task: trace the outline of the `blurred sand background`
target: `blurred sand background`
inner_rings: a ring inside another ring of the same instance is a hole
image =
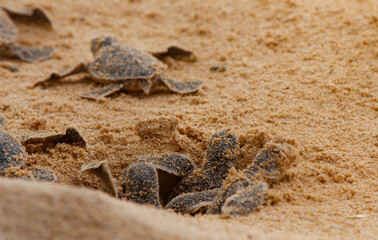
[[[374,239],[378,234],[378,3],[373,0],[341,0],[337,1],[261,0],[220,1],[214,0],[169,1],[149,0],[130,1],[70,0],[59,1],[39,0],[0,0],[0,5],[19,7],[41,6],[50,14],[55,30],[50,31],[32,24],[18,24],[19,34],[18,42],[27,45],[56,47],[56,53],[52,59],[32,64],[8,59],[0,61],[0,113],[5,118],[6,130],[18,139],[25,135],[62,132],[69,126],[76,126],[87,140],[87,150],[62,144],[45,152],[31,154],[24,169],[31,170],[40,167],[49,168],[57,174],[58,181],[53,185],[4,180],[0,180],[0,239],[258,239]],[[267,203],[256,212],[244,217],[223,219],[218,216],[183,216],[114,199],[101,192],[105,188],[95,177],[79,173],[80,165],[95,161],[108,160],[115,178],[119,180],[123,169],[138,155],[176,152],[187,154],[199,165],[204,156],[209,138],[214,132],[229,128],[239,135],[241,146],[241,155],[237,165],[238,170],[244,168],[264,145],[271,141],[284,141],[294,144],[300,152],[300,158],[281,182],[270,189]],[[170,62],[165,76],[182,81],[204,79],[204,88],[195,94],[183,96],[160,90],[147,96],[140,93],[119,93],[98,102],[81,99],[79,95],[101,85],[88,81],[85,74],[72,77],[48,89],[28,88],[54,71],[72,66],[81,61],[91,61],[90,40],[100,35],[112,35],[122,43],[142,50],[159,50],[174,44],[192,50],[199,60],[195,62]],[[178,122],[177,128],[165,134],[145,139],[136,134],[135,126],[137,122],[150,119]],[[82,186],[101,190],[92,191],[58,185]],[[210,68],[217,65],[226,67],[226,71],[212,72]],[[6,65],[18,66],[18,73],[7,70]]]

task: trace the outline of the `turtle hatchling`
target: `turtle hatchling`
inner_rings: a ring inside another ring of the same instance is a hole
[[[225,216],[240,216],[248,214],[253,211],[264,202],[268,189],[268,185],[280,180],[297,156],[296,148],[288,144],[279,144],[269,145],[258,154],[250,165],[240,173],[233,167],[239,155],[239,145],[237,136],[228,131],[223,131],[215,134],[211,137],[205,159],[201,167],[197,167],[190,158],[184,155],[173,154],[139,157],[124,170],[122,182],[122,189],[118,196],[134,202],[172,210],[181,213],[186,213],[194,215],[198,213],[207,214],[221,214]],[[105,179],[112,179],[110,176]]]
[[[22,10],[8,8],[0,6],[0,57],[13,57],[18,58],[24,61],[31,62],[44,60],[50,58],[54,52],[53,48],[46,47],[40,48],[35,48],[22,45],[15,43],[17,36],[18,31],[16,26],[13,21],[18,19],[22,20],[26,22],[34,22],[40,25],[41,24],[51,27],[52,25],[50,20],[46,14],[42,9],[38,8]]]
[[[117,40],[111,37],[99,37],[91,40],[91,51],[94,57],[94,61],[89,63],[80,63],[73,68],[65,70],[61,72],[54,72],[45,80],[36,83],[33,87],[40,86],[45,87],[65,77],[83,72],[87,72],[90,76],[92,80],[98,83],[105,84],[105,86],[94,90],[88,93],[83,94],[81,97],[94,100],[122,90],[131,91],[142,91],[148,95],[152,89],[159,86],[164,86],[174,92],[182,94],[197,92],[202,87],[202,81],[179,82],[163,77],[162,73],[166,70],[167,66],[157,58],[163,58],[173,54],[167,50],[167,54],[157,53],[156,57],[152,54],[147,53],[119,43]],[[188,51],[176,51],[180,48],[175,47],[174,56],[178,54],[187,55]]]

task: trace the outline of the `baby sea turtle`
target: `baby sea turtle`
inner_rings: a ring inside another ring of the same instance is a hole
[[[24,46],[19,44],[15,43],[17,36],[17,30],[16,26],[13,21],[18,19],[29,22],[34,22],[38,24],[43,24],[50,27],[52,26],[51,21],[43,10],[39,8],[30,9],[22,10],[0,7],[0,57],[15,57],[25,61],[31,62],[35,61],[44,60],[51,57],[55,49],[46,47],[42,48],[36,48]]]
[[[148,95],[152,89],[159,86],[164,86],[174,92],[183,94],[197,92],[202,85],[202,81],[179,82],[166,78],[160,75],[166,70],[167,66],[156,57],[160,57],[163,58],[167,56],[171,56],[175,58],[180,54],[185,56],[189,53],[183,50],[180,52],[176,46],[173,50],[169,48],[166,53],[158,52],[155,57],[152,55],[118,43],[116,39],[109,37],[99,37],[91,40],[91,50],[94,57],[94,61],[88,64],[80,63],[75,67],[61,72],[54,72],[45,80],[36,83],[33,87],[40,86],[46,87],[52,83],[68,76],[83,72],[87,72],[90,76],[92,80],[99,83],[106,84],[106,86],[82,95],[83,98],[92,99],[96,99],[107,96],[120,90],[133,91],[142,91]]]
[[[268,186],[281,180],[288,169],[293,163],[298,156],[297,150],[294,146],[285,143],[281,144],[271,144],[257,154],[253,161],[244,171],[231,174],[226,180],[218,192],[214,200],[209,206],[207,214],[222,214],[226,216],[238,216],[245,215],[256,209],[261,204],[262,204],[267,194]]]
[[[187,156],[174,154],[138,158],[124,170],[121,197],[140,204],[146,204],[173,210],[176,212],[194,214],[198,213],[215,214],[222,214],[226,216],[236,216],[245,215],[255,210],[264,201],[268,188],[268,184],[280,180],[297,156],[296,148],[288,144],[281,144],[269,146],[260,152],[249,166],[243,172],[239,172],[233,167],[239,154],[239,146],[237,137],[229,131],[223,131],[213,135],[210,140],[205,160],[202,166],[198,168]],[[106,179],[112,179],[109,171]]]
[[[69,128],[66,130],[66,134],[55,134],[47,136],[39,137],[32,137],[25,140],[21,143],[4,131],[0,131],[0,176],[2,175],[14,177],[18,177],[17,174],[7,173],[7,170],[13,167],[22,167],[25,163],[28,157],[27,152],[30,152],[31,147],[34,145],[44,149],[48,147],[52,147],[59,143],[77,144],[81,147],[85,147],[85,140],[81,136],[75,128]],[[21,179],[54,182],[56,179],[55,173],[50,170],[46,169],[33,169],[31,172],[31,176],[19,176]]]
[[[177,212],[195,214],[199,212],[210,214],[221,214],[225,216],[238,216],[245,215],[255,210],[258,206],[262,204],[266,196],[268,188],[267,181],[271,183],[280,180],[297,156],[297,152],[295,148],[288,144],[271,145],[260,152],[249,166],[242,172],[238,172],[231,166],[228,167],[227,175],[222,178],[219,184],[214,188],[203,187],[198,188],[197,185],[204,185],[195,181],[192,182],[188,181],[188,185],[195,184],[191,188],[195,191],[184,191],[176,197],[171,200],[165,207],[167,209],[172,209]],[[218,166],[213,172],[213,176],[221,176]],[[215,159],[220,159],[217,153]],[[233,154],[237,156],[237,153]],[[214,152],[219,153],[219,151]]]

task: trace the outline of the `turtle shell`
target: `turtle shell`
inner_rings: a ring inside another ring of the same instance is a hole
[[[0,175],[4,174],[7,168],[17,166],[23,163],[26,155],[24,148],[18,141],[5,132],[4,131],[0,131]]]
[[[56,178],[55,173],[53,171],[46,169],[33,169],[32,172],[34,180],[38,181],[47,182],[51,182],[51,183],[55,182]]]
[[[7,14],[1,9],[0,10],[0,46],[4,44],[4,45],[8,44],[12,42],[16,39],[17,32],[17,28]]]
[[[106,83],[110,81],[118,81],[136,79],[150,79],[160,74],[165,70],[166,66],[156,58],[151,55],[127,46],[119,44],[114,44],[101,48],[95,55],[95,60],[88,65],[88,72],[93,78],[99,82]]]

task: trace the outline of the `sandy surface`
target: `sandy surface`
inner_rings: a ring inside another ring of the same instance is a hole
[[[99,1],[0,0],[0,4],[15,7],[34,6],[38,4],[46,9],[54,22],[54,32],[33,25],[18,24],[20,32],[18,42],[28,45],[56,47],[57,51],[52,59],[32,64],[7,59],[0,61],[0,66],[11,65],[18,66],[20,72],[11,72],[4,67],[0,67],[0,113],[5,119],[7,131],[19,139],[25,135],[62,132],[69,126],[76,126],[87,140],[87,149],[61,144],[47,151],[31,154],[24,169],[29,170],[42,167],[54,170],[58,178],[57,184],[48,186],[32,183],[1,180],[1,203],[9,201],[24,205],[24,211],[17,210],[17,204],[0,208],[0,214],[11,220],[0,225],[0,239],[13,237],[20,222],[31,227],[22,228],[25,238],[49,238],[53,235],[68,239],[74,235],[65,235],[60,231],[42,231],[56,223],[56,216],[63,216],[67,226],[80,226],[79,234],[91,234],[99,239],[128,239],[137,236],[137,230],[122,227],[118,222],[126,224],[132,223],[144,229],[142,237],[173,239],[213,238],[256,239],[262,238],[353,239],[374,239],[378,234],[378,40],[378,1],[263,1],[218,1],[214,0],[182,1]],[[296,145],[301,157],[281,182],[270,189],[267,203],[256,212],[242,218],[222,219],[217,216],[189,217],[119,201],[101,193],[56,185],[61,184],[103,189],[102,184],[93,176],[80,174],[80,165],[94,161],[108,160],[115,178],[119,180],[123,169],[138,155],[175,152],[187,154],[198,164],[202,161],[209,138],[214,132],[229,128],[239,135],[242,152],[237,167],[243,169],[264,145],[271,141],[285,141]],[[204,88],[196,94],[181,96],[161,90],[147,96],[140,93],[119,93],[98,102],[81,99],[79,95],[101,85],[90,82],[85,74],[72,77],[46,90],[28,88],[55,70],[61,70],[83,61],[92,61],[89,43],[92,38],[103,34],[115,36],[122,43],[144,50],[159,50],[173,44],[192,50],[198,58],[197,62],[170,62],[166,77],[184,81],[201,79],[205,81]],[[138,122],[151,119],[178,122],[177,127],[152,138],[138,137],[135,127]],[[94,206],[84,211],[90,217],[111,219],[112,232],[100,231],[108,226],[98,220],[96,229],[82,218],[55,209],[81,209],[83,205]],[[51,222],[31,221],[23,213],[33,215],[32,209],[38,201],[43,218],[55,219]],[[211,72],[210,68],[217,65],[226,66],[225,72]],[[65,200],[53,202],[45,199],[46,195]],[[129,220],[145,215],[148,222]],[[68,201],[70,193],[75,201]]]

